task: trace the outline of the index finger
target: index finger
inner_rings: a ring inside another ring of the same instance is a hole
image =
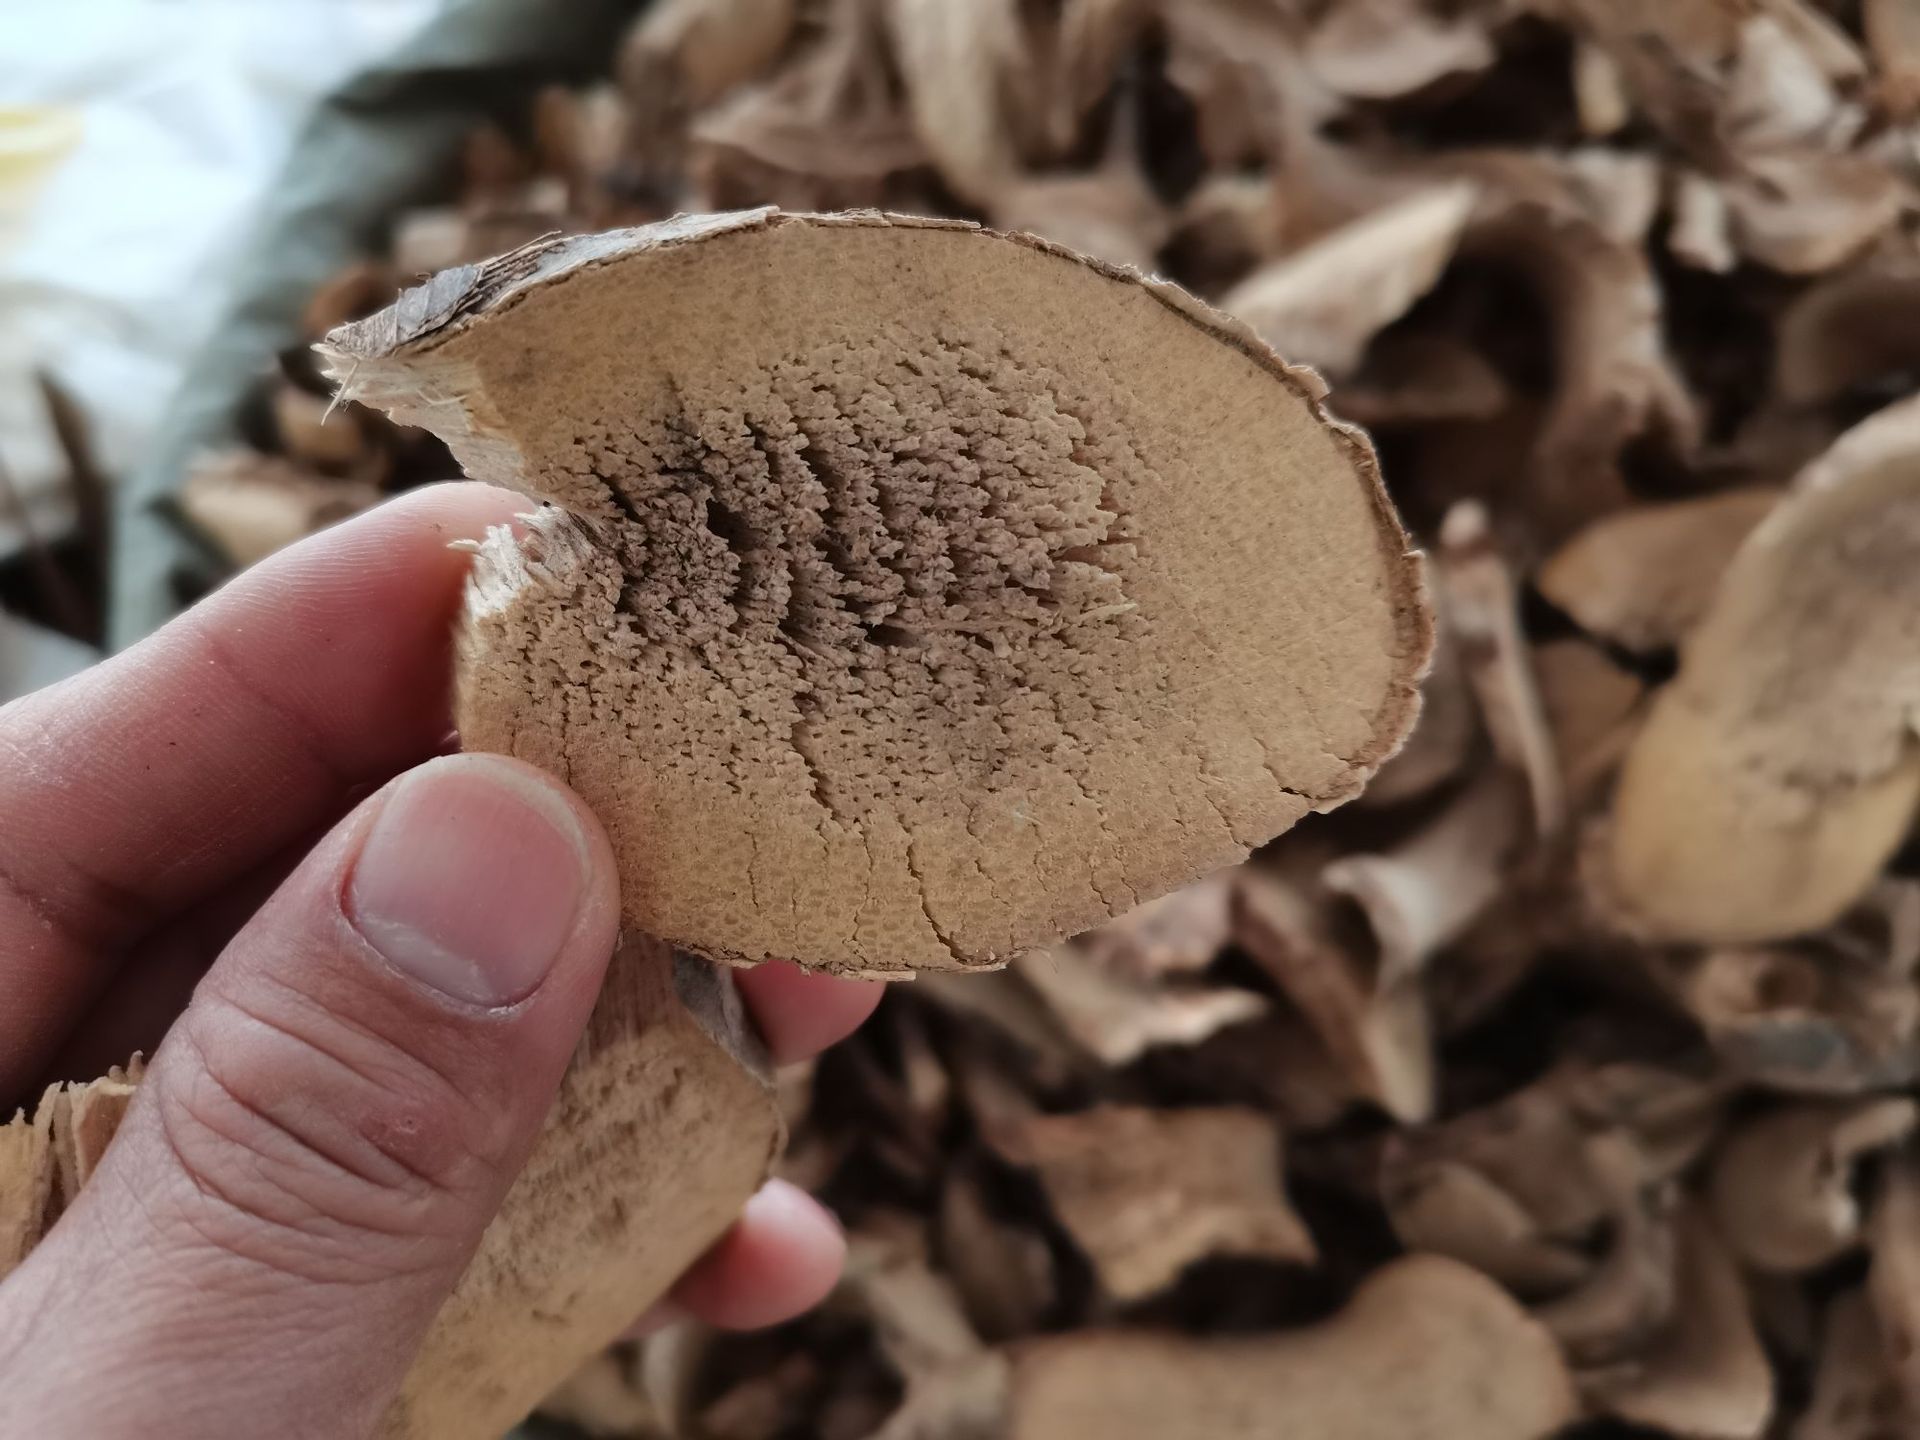
[[[449,730],[449,645],[468,559],[448,545],[508,521],[530,503],[513,493],[473,483],[418,490],[273,556],[140,644],[80,676],[0,709],[0,995],[0,1098],[12,1094],[39,1069],[110,973],[122,948],[151,927],[248,870],[257,861],[332,817],[353,793],[435,753]]]

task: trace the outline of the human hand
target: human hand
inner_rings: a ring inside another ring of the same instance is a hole
[[[605,834],[576,796],[535,769],[494,755],[438,756],[448,743],[449,638],[467,562],[447,544],[509,520],[526,500],[468,483],[418,491],[272,558],[139,646],[70,681],[0,710],[0,1109],[28,1098],[38,1078],[93,1075],[164,1038],[114,1144],[81,1197],[0,1291],[0,1434],[52,1437],[367,1436],[532,1144],[595,997],[618,927],[617,879]],[[836,1279],[844,1247],[837,1225],[804,1194],[775,1181],[673,1292],[676,1305],[725,1327],[774,1323],[810,1307]],[[845,1036],[873,1009],[879,987],[767,965],[737,979],[776,1060],[801,1059]]]

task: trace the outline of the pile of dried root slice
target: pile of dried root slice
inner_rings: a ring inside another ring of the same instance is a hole
[[[1093,911],[1126,915],[994,974],[922,974],[854,1041],[777,1085],[791,1139],[778,1168],[834,1205],[854,1237],[849,1279],[821,1313],[763,1336],[719,1337],[686,1325],[603,1356],[546,1406],[591,1433],[718,1440],[1198,1437],[1633,1436],[1878,1440],[1920,1433],[1920,860],[1908,842],[1920,793],[1920,20],[1908,0],[825,0],[664,0],[647,12],[603,89],[542,97],[522,138],[476,135],[456,205],[400,218],[391,246],[313,298],[311,338],[389,303],[404,282],[541,236],[768,203],[971,218],[1174,279],[1325,378],[1331,412],[1370,431],[1390,494],[1430,561],[1440,640],[1414,734],[1355,801],[1158,901],[1127,910],[1138,855],[1034,884],[1064,908],[1017,922],[1064,932]],[[386,488],[453,473],[429,438],[363,406],[318,423],[328,386],[302,359],[254,405],[275,453],[219,456],[189,483],[186,508],[242,562]],[[818,349],[734,401],[731,453],[667,423],[651,455],[599,453],[580,480],[647,463],[666,476],[752,477],[826,455],[822,485],[855,496],[865,481],[810,442],[844,420],[913,435],[912,409],[862,404],[883,347],[846,354],[848,393],[812,389]],[[1036,552],[986,547],[1018,590],[1021,565],[1086,566],[1070,613],[1115,637],[1160,618],[1088,546],[1153,564],[1160,535],[1074,483],[1074,467],[1124,476],[1138,457],[1058,443],[1092,396],[1047,379],[1046,406],[990,410],[1048,456],[1031,478],[1072,500]],[[967,684],[1025,663],[992,626],[943,629],[913,588],[934,549],[880,554],[846,529],[832,598],[885,681],[930,645],[968,655]],[[871,970],[1001,953],[1025,871],[920,881],[911,851],[894,857],[929,905],[883,940],[825,904],[811,958]],[[894,685],[858,689],[819,654],[772,692],[737,690],[732,712],[813,696],[782,790],[837,816],[912,769],[845,750],[846,716],[916,701]],[[1264,606],[1298,580],[1291,548],[1227,574],[1194,627],[1266,654]],[[1011,356],[970,337],[881,387],[890,394],[1035,393]],[[722,507],[697,516],[721,567],[661,583],[745,586],[776,650],[781,618],[752,562],[757,520]],[[1291,654],[1235,682],[1275,727],[1334,683]],[[1293,809],[1271,793],[1235,845],[1339,791],[1310,779]],[[779,853],[744,863],[791,907],[814,905]],[[1230,538],[1257,524],[1254,499],[1184,519]],[[758,424],[817,397],[799,453]],[[953,835],[941,863],[993,865],[999,846]],[[983,756],[1076,723],[1044,712],[1042,731],[980,736]],[[976,449],[934,433],[916,472]],[[707,625],[730,598],[686,589],[683,608]],[[743,930],[711,948],[755,957],[768,937]]]

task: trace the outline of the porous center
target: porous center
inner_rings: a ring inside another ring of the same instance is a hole
[[[810,771],[815,799],[836,819],[851,824],[875,804],[1028,784],[1035,769],[1083,775],[1088,756],[1136,724],[1140,698],[1121,689],[1155,684],[1147,619],[1128,592],[1142,557],[1129,525],[1132,497],[1147,480],[1114,399],[1075,394],[1058,374],[1022,362],[1002,336],[988,330],[931,337],[901,331],[797,354],[752,374],[670,392],[637,424],[578,437],[580,465],[609,492],[624,580],[612,642],[639,681],[623,718],[630,728],[648,729],[646,682],[685,684],[689,665],[732,694],[741,719],[718,754],[709,735],[653,736],[645,751],[702,771],[718,765],[743,784],[769,759],[759,748],[796,752]]]

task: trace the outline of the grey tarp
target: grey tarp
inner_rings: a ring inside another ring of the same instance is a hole
[[[222,315],[211,340],[194,362],[144,465],[124,483],[118,497],[108,643],[118,649],[156,628],[180,608],[182,595],[207,587],[221,571],[173,517],[172,506],[188,458],[201,446],[234,438],[239,399],[279,350],[298,339],[298,316],[307,297],[331,272],[383,241],[391,217],[406,204],[445,196],[465,135],[481,118],[517,119],[534,89],[554,81],[579,81],[607,74],[620,33],[646,0],[457,0],[404,50],[338,88],[317,108],[291,150],[284,174],[258,217],[231,293],[207,297]]]

